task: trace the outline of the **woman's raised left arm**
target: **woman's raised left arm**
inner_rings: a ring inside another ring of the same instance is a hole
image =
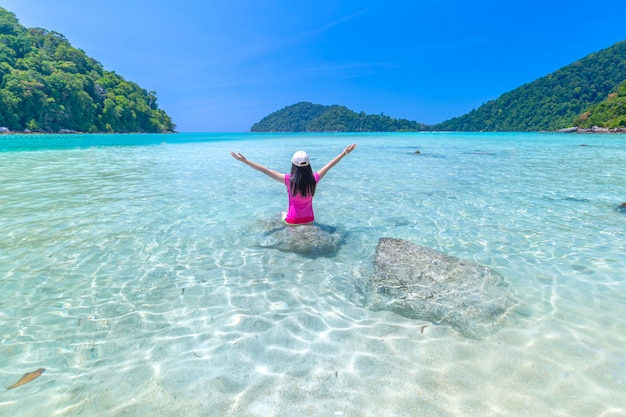
[[[350,153],[355,149],[357,145],[355,144],[350,144],[338,155],[330,161],[323,167],[319,170],[318,171],[319,176],[321,180],[329,170],[333,167],[345,156]]]

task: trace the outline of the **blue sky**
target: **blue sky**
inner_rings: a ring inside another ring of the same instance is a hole
[[[540,0],[515,1],[491,0],[359,0],[311,1],[283,0],[111,0],[100,2],[85,0],[0,0],[0,6],[14,13],[25,27],[39,27],[63,33],[71,43],[110,69],[148,90],[157,91],[159,106],[171,116],[181,132],[213,132],[246,131],[262,117],[285,106],[304,101],[327,105],[342,104],[357,112],[386,115],[431,124],[459,116],[508,91],[543,76],[592,53],[626,39],[626,29],[621,21],[626,14],[626,0]]]

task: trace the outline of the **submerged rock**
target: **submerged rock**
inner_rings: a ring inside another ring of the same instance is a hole
[[[429,248],[420,246],[401,239],[381,238],[376,249],[375,270],[370,282],[374,293],[369,302],[369,308],[390,310],[405,317],[419,319],[450,326],[466,337],[477,338],[490,334],[504,322],[508,312],[518,304],[511,293],[509,284],[504,281],[503,277],[487,267],[444,254]]]
[[[336,227],[318,224],[311,224],[295,226],[289,226],[280,220],[267,222],[264,232],[258,235],[257,239],[260,246],[268,248],[274,248],[284,252],[291,252],[313,257],[323,256],[327,257],[331,257],[335,255],[345,239],[345,234]]]

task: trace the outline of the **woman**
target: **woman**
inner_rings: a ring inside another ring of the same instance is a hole
[[[287,225],[295,225],[308,224],[314,222],[314,214],[312,204],[312,200],[316,189],[316,185],[326,174],[335,165],[345,156],[351,152],[356,148],[356,144],[350,144],[343,151],[329,162],[317,172],[313,174],[308,155],[303,151],[299,151],[294,154],[292,158],[292,168],[290,174],[283,174],[265,167],[257,163],[247,160],[245,156],[240,153],[230,152],[234,158],[280,182],[285,184],[287,188],[289,199],[288,212],[283,212],[283,219]]]

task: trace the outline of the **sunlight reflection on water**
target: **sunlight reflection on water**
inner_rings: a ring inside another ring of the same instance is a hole
[[[626,158],[626,138],[545,134],[436,134],[300,135],[217,135],[169,135],[155,143],[107,147],[99,143],[41,150],[0,152],[0,291],[0,376],[7,387],[26,373],[45,366],[46,372],[31,383],[7,392],[0,402],[0,415],[36,416],[44,410],[51,415],[338,415],[558,415],[581,416],[626,413],[623,391],[626,374],[626,258],[625,215],[615,208],[626,200],[623,162]],[[362,283],[372,273],[374,249],[380,237],[397,237],[493,268],[510,284],[525,309],[494,335],[478,340],[467,339],[448,327],[365,308]],[[284,187],[236,162],[227,152],[233,149],[262,164],[285,172],[293,150],[306,148],[316,169],[352,142],[359,148],[330,172],[320,184],[315,202],[317,222],[346,233],[333,256],[312,257],[260,245],[259,239],[267,223],[286,208]]]

